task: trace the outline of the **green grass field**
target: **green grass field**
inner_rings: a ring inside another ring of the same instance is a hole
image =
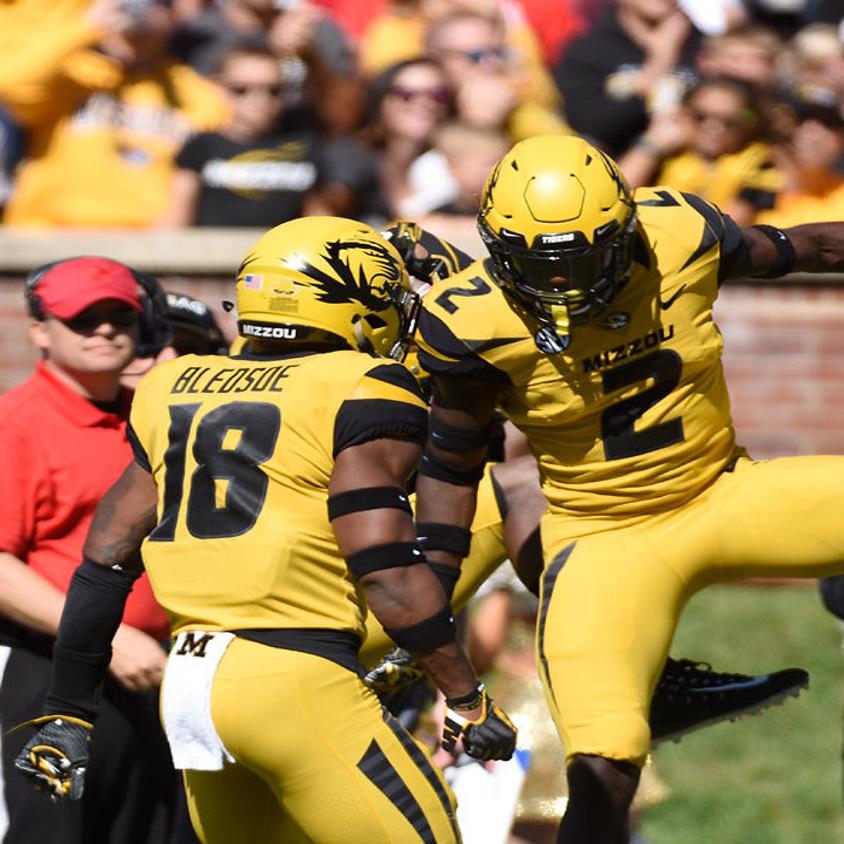
[[[655,754],[656,771],[670,791],[666,800],[646,811],[641,828],[649,844],[844,844],[844,803],[842,799],[842,719],[844,715],[844,657],[840,624],[823,609],[814,587],[805,586],[715,586],[696,595],[685,612],[672,649],[672,656],[708,660],[718,669],[755,673],[793,666],[806,667],[812,677],[809,690],[764,713],[737,722],[717,725],[686,737],[681,743],[661,746]]]

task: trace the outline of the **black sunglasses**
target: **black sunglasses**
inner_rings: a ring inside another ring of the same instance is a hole
[[[93,309],[87,309],[69,319],[60,319],[54,316],[74,333],[83,334],[90,334],[103,324],[107,323],[118,329],[129,329],[138,324],[138,313],[131,309],[113,309],[109,310]]]

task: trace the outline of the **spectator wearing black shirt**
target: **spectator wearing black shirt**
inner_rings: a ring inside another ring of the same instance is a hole
[[[219,72],[222,59],[232,48],[245,45],[269,49],[285,67],[283,98],[287,107],[303,125],[315,126],[332,135],[343,135],[355,129],[360,119],[363,102],[363,90],[358,78],[354,52],[344,32],[321,5],[307,0],[226,0],[209,4],[199,16],[186,22],[177,32],[175,48],[179,56],[202,75],[211,76]]]
[[[614,156],[619,156],[647,127],[653,111],[675,108],[694,79],[694,61],[700,38],[674,0],[615,0],[591,30],[571,42],[554,70],[554,76],[563,95],[565,116],[572,129],[588,138]]]
[[[164,226],[246,226],[266,228],[306,214],[327,212],[316,191],[321,177],[319,136],[307,130],[285,130],[282,118],[281,69],[272,52],[259,48],[235,48],[224,58],[219,79],[231,99],[232,118],[221,131],[200,133],[186,142],[176,159],[177,169],[173,179],[169,206],[160,223]]]

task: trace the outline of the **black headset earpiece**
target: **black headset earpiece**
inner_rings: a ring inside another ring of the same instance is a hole
[[[137,357],[154,357],[172,341],[172,327],[167,317],[166,293],[154,277],[124,265],[131,271],[137,283],[142,288],[141,304],[143,309],[140,315],[140,337],[136,353]],[[75,256],[71,258],[62,259],[44,264],[33,269],[26,277],[24,294],[30,317],[42,321],[45,315],[37,291],[37,284],[49,270],[67,261],[86,256]]]
[[[41,304],[40,299],[35,292],[36,287],[41,278],[51,269],[69,259],[61,259],[56,261],[50,262],[39,266],[30,271],[25,280],[25,289],[24,294],[28,311],[31,317],[38,320],[44,320],[44,314]]]
[[[172,326],[167,316],[167,304],[166,293],[155,277],[132,269],[134,277],[144,292],[141,301],[143,308],[140,323],[140,337],[136,357],[155,357],[172,341],[173,333]]]

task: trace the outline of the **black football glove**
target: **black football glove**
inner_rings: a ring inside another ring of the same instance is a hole
[[[456,272],[457,268],[450,265],[445,256],[434,256],[418,257],[416,249],[417,245],[421,243],[426,252],[430,251],[424,242],[425,236],[423,230],[415,223],[407,221],[399,221],[385,230],[384,234],[399,253],[409,275],[420,281],[431,284]]]
[[[503,710],[498,707],[481,684],[479,696],[479,703],[482,707],[481,715],[475,720],[468,720],[462,712],[447,707],[441,744],[443,748],[450,752],[454,752],[458,738],[462,739],[463,749],[467,755],[480,760],[507,760],[511,758],[516,746],[517,729]]]
[[[408,687],[426,677],[425,673],[420,664],[404,649],[395,647],[385,655],[381,661],[365,675],[364,682],[379,696],[392,694]]]
[[[82,798],[84,787],[84,778],[89,756],[90,735],[93,725],[86,721],[72,716],[50,715],[35,720],[23,726],[38,726],[37,731],[20,752],[14,762],[15,768],[24,775],[34,780],[37,789],[47,791],[53,800],[67,797],[70,801]]]

